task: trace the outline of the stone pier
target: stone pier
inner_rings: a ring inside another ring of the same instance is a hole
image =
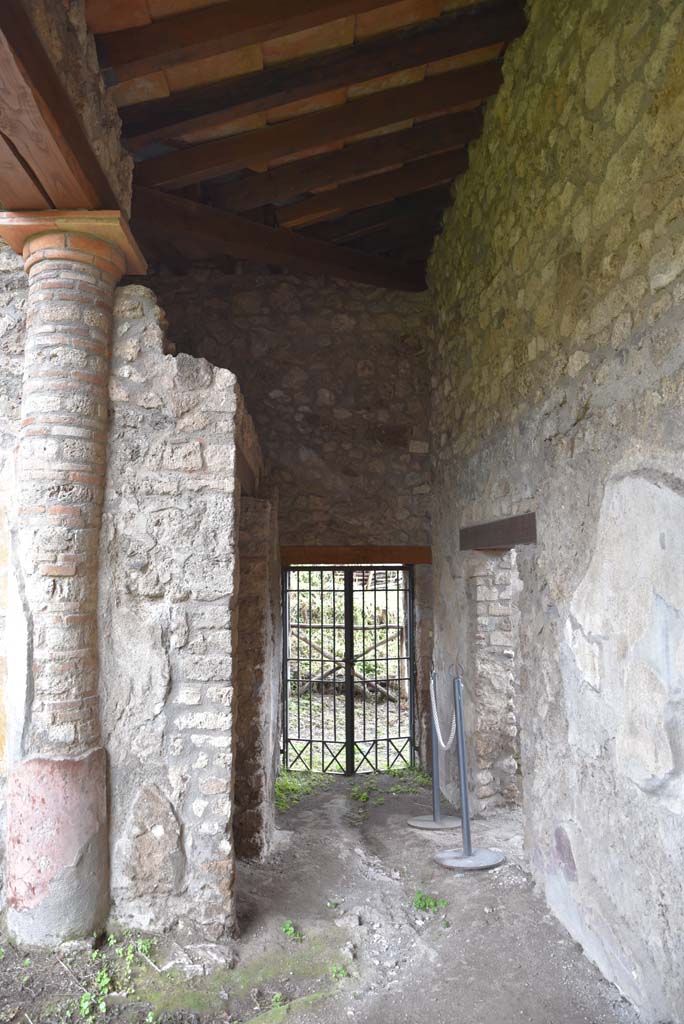
[[[29,282],[21,424],[17,453],[8,629],[8,749],[7,852],[8,924],[14,939],[25,944],[49,945],[87,935],[104,924],[109,904],[106,763],[99,724],[97,607],[99,538],[106,462],[107,398],[114,289],[125,269],[136,269],[136,253],[117,214],[4,215],[0,231],[23,256]],[[104,237],[93,232],[105,225]],[[123,246],[112,238],[120,233]]]

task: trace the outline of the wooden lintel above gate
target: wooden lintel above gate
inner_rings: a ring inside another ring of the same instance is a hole
[[[536,516],[534,512],[524,514],[460,529],[459,533],[460,551],[495,551],[507,550],[519,545],[537,543]]]
[[[431,564],[432,560],[431,548],[426,546],[308,546],[286,545],[281,547],[281,561],[283,566],[302,565],[345,565],[368,564],[382,565],[391,564],[406,565]]]

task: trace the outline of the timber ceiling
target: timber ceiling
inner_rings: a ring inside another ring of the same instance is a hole
[[[522,0],[399,0],[86,0],[88,23],[95,34],[102,74],[122,117],[124,142],[135,158],[133,230],[150,259],[171,262],[224,255],[307,273],[325,273],[392,287],[424,288],[424,266],[454,179],[468,167],[468,143],[480,133],[483,103],[499,89],[503,51],[525,28]]]

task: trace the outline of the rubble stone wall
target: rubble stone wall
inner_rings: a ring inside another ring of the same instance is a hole
[[[121,144],[121,123],[115,103],[108,94],[100,73],[94,38],[86,25],[85,0],[22,0],[27,12],[33,23],[41,43],[73,105],[99,162],[123,211],[130,215],[133,161]]]
[[[163,274],[149,280],[168,316],[170,337],[178,348],[235,372],[254,422],[267,464],[270,483],[279,491],[281,543],[286,544],[430,544],[430,478],[427,363],[425,356],[425,298],[324,279],[299,279],[284,275],[237,275],[206,267],[180,276]]]
[[[467,558],[458,552],[458,528],[531,510],[537,511],[538,544],[518,549],[522,775],[527,847],[551,906],[586,952],[640,1009],[646,1021],[681,1020],[684,990],[678,947],[684,924],[683,642],[684,420],[684,7],[676,0],[609,2],[605,0],[531,0],[527,32],[506,52],[503,88],[488,106],[482,138],[470,147],[470,169],[460,181],[428,271],[436,321],[432,350],[436,649],[441,669],[468,656],[470,607]]]
[[[237,540],[240,495],[236,474],[236,437],[251,430],[233,374],[187,355],[164,355],[164,318],[153,294],[141,286],[127,286],[117,291],[110,391],[110,425],[107,482],[101,544],[100,628],[104,734],[110,762],[112,914],[117,921],[148,928],[177,928],[180,934],[213,940],[231,932],[234,925],[234,855],[232,835],[234,664],[236,646]]]
[[[10,532],[12,517],[12,496],[14,473],[14,449],[16,445],[19,425],[22,385],[25,314],[28,286],[22,258],[0,241],[0,911],[5,906],[5,858],[4,854],[7,729],[6,702],[7,652],[6,620],[7,616],[10,548]]]

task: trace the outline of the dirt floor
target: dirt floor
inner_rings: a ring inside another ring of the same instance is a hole
[[[280,815],[277,842],[267,863],[239,866],[241,937],[232,950],[204,944],[183,951],[167,938],[149,943],[138,936],[115,933],[97,949],[37,955],[3,944],[0,962],[0,1022],[130,1021],[134,1024],[212,1024],[245,1021],[335,1024],[347,1020],[367,1024],[608,1024],[637,1024],[639,1018],[595,969],[547,910],[524,869],[518,813],[500,810],[473,825],[475,844],[499,847],[507,854],[507,864],[489,873],[462,875],[442,869],[431,860],[437,850],[459,845],[459,833],[425,833],[407,828],[406,817],[429,810],[429,790],[407,775],[334,779]]]

